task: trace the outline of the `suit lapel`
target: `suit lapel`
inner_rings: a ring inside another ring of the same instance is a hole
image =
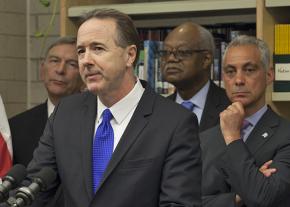
[[[217,109],[220,104],[220,96],[217,94],[219,94],[215,87],[217,87],[214,83],[210,82],[210,85],[206,100],[200,123],[199,130],[202,131],[210,126],[215,125],[219,116],[218,115],[219,111],[218,113]]]
[[[150,88],[151,87],[147,87],[145,90],[143,95],[132,117],[121,138],[113,154],[111,159],[105,172],[99,188],[100,189],[109,176],[123,158],[128,150],[131,148],[140,133],[144,128],[147,125],[148,121],[147,117],[151,114],[152,114],[153,108],[154,103],[156,96]]]
[[[43,102],[40,106],[39,105],[40,109],[37,115],[36,113],[34,117],[35,121],[35,125],[33,126],[39,126],[34,128],[36,129],[34,130],[38,130],[38,135],[42,135],[44,129],[48,119],[48,113],[47,100],[44,104]]]
[[[85,97],[84,100],[84,106],[81,111],[79,119],[81,124],[81,138],[80,136],[81,141],[82,163],[82,169],[80,166],[80,170],[83,169],[84,171],[83,173],[86,189],[90,199],[91,200],[93,194],[92,185],[92,147],[94,132],[95,122],[97,110],[97,101],[96,96],[88,92]]]
[[[269,140],[271,139],[273,134],[274,134],[275,130],[279,124],[279,119],[277,115],[270,109],[268,109],[258,122],[246,141],[247,146],[252,154],[256,153],[259,149],[261,147]]]

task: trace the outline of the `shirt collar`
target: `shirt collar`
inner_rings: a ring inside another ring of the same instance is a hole
[[[48,117],[53,113],[55,106],[48,97],[47,101],[47,105]]]
[[[114,118],[119,125],[126,117],[136,106],[141,98],[145,89],[143,87],[139,79],[137,79],[137,81],[133,89],[124,97],[112,106],[109,108]],[[107,107],[101,102],[99,98],[97,98],[98,106],[97,121],[100,119],[103,112]]]
[[[267,110],[267,105],[265,105],[255,113],[250,116],[245,118],[246,120],[250,122],[253,127],[257,124],[257,123]]]
[[[188,100],[183,100],[177,91],[176,102],[180,104],[184,101],[191,101],[195,106],[196,107],[201,108],[199,109],[203,109],[205,104],[206,98],[205,98],[207,95],[209,90],[210,82],[208,81],[192,98]]]

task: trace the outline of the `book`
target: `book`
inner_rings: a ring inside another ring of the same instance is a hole
[[[290,54],[290,24],[275,24],[274,31],[274,41],[275,39],[274,46],[274,53],[275,55],[279,55]]]
[[[274,60],[275,79],[273,84],[273,88],[274,92],[290,92],[290,54],[288,55],[274,55],[273,62]]]

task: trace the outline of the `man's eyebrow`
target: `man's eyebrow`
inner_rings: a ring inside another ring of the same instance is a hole
[[[235,68],[235,66],[231,64],[227,64],[222,67],[223,68]]]
[[[48,54],[47,59],[52,58],[56,58],[60,59],[61,58],[55,55],[49,55]]]
[[[105,44],[100,42],[93,42],[89,43],[89,46],[97,46],[98,45],[105,46]],[[79,44],[78,43],[77,48],[84,47],[83,44]]]
[[[176,46],[172,46],[168,44],[164,44],[164,47],[167,47],[176,49],[177,47],[177,49],[181,47],[189,47],[189,44],[183,43],[181,44]]]
[[[249,61],[250,62],[245,63],[243,66],[243,67],[252,66],[256,68],[258,67],[258,64],[254,63]]]

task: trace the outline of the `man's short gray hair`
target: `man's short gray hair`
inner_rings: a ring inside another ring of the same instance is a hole
[[[261,63],[264,69],[267,70],[270,68],[270,52],[268,46],[265,41],[259,39],[253,36],[244,35],[240,35],[230,42],[226,49],[223,58],[223,62],[226,55],[227,53],[230,48],[240,46],[252,45],[256,47],[259,50],[260,54]]]
[[[45,52],[45,54],[44,58],[46,59],[49,52],[53,47],[60,45],[76,45],[77,40],[76,37],[72,36],[63,36],[65,37],[60,37],[55,40],[52,44],[50,44]]]

